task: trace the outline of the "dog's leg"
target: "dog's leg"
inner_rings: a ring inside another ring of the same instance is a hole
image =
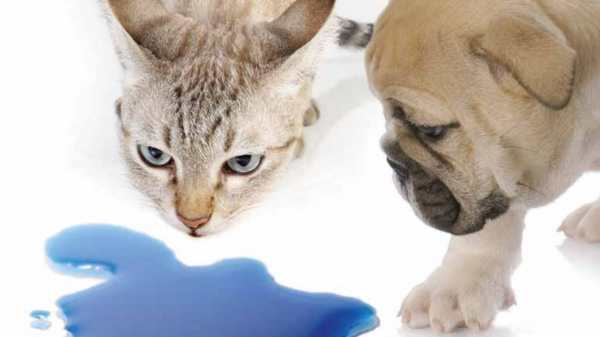
[[[600,199],[593,203],[587,204],[581,207],[569,215],[558,230],[565,233],[568,237],[580,239],[592,243],[600,243]]]
[[[438,333],[449,332],[466,326],[472,330],[485,330],[489,328],[495,316],[498,312],[515,304],[515,299],[511,284],[511,277],[521,258],[521,248],[525,211],[511,207],[511,210],[496,220],[488,222],[482,231],[469,236],[452,237],[447,254],[441,266],[423,283],[414,288],[404,301],[401,311],[403,323],[412,328],[423,328],[429,326]]]

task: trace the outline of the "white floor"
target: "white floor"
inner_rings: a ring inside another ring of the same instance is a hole
[[[70,279],[50,272],[44,258],[44,240],[64,228],[81,223],[117,223],[162,239],[188,264],[201,265],[232,257],[252,257],[264,261],[281,284],[308,291],[331,292],[363,299],[377,308],[383,324],[367,337],[432,336],[431,330],[412,331],[398,326],[396,315],[404,295],[435,268],[443,256],[448,236],[423,226],[393,188],[390,171],[377,143],[385,128],[380,107],[368,91],[360,53],[333,53],[323,64],[315,94],[324,109],[321,122],[307,131],[308,153],[292,165],[286,181],[261,207],[248,213],[236,226],[218,236],[194,240],[166,226],[127,183],[118,154],[113,102],[120,93],[121,71],[94,0],[21,0],[0,3],[0,142],[2,146],[0,172],[0,332],[4,337],[65,336],[58,321],[47,333],[30,330],[28,313],[34,309],[55,310],[54,301],[61,296],[89,287],[94,281]],[[598,197],[600,176],[587,176],[553,205],[529,214],[524,251],[524,261],[513,279],[519,305],[499,316],[491,331],[480,335],[497,337],[600,336],[600,247],[566,240],[554,230],[571,210]],[[374,20],[387,1],[340,0],[339,13],[358,19]],[[463,331],[456,336],[472,335]]]

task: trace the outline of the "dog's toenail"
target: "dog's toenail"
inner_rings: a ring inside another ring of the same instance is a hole
[[[473,319],[470,319],[467,323],[467,327],[472,331],[477,332],[482,330],[482,328],[480,324],[477,320]]]
[[[489,322],[481,326],[481,329],[484,330],[489,330],[491,326],[491,322]]]
[[[437,320],[433,320],[431,324],[432,325],[432,329],[437,333],[444,333],[444,327],[440,321],[436,319]]]

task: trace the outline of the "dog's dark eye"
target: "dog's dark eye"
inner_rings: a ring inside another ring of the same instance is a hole
[[[424,138],[435,141],[444,138],[446,135],[449,129],[448,127],[442,126],[428,127],[430,126],[418,126],[416,127],[418,134]]]

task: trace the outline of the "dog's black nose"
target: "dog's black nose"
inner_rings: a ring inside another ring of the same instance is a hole
[[[410,178],[409,170],[406,164],[402,163],[398,163],[393,161],[388,158],[387,161],[388,163],[392,168],[398,175],[401,180],[406,180]]]

